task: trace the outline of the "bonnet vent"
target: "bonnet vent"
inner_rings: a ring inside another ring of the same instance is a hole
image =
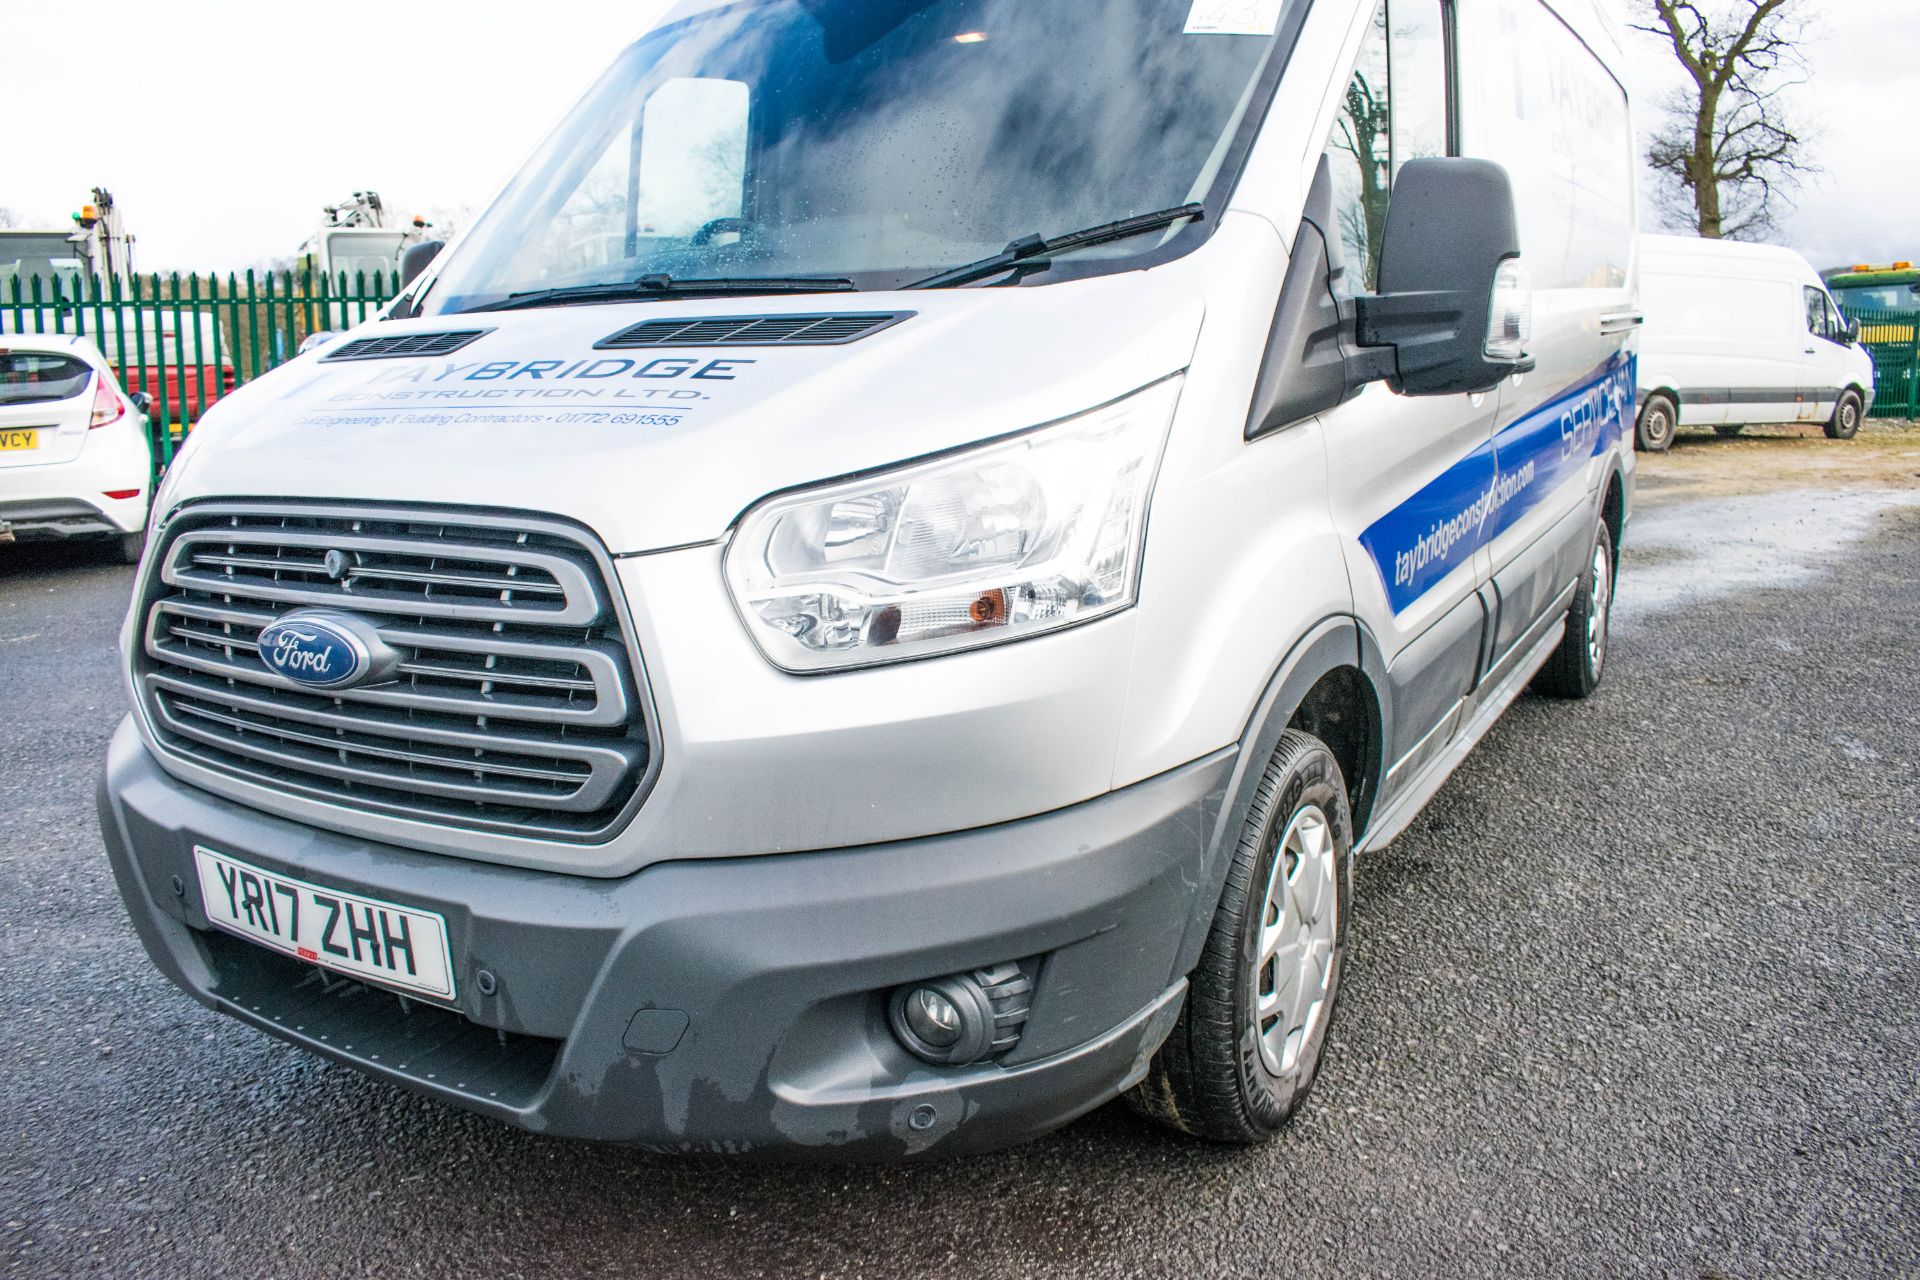
[[[624,350],[674,347],[797,346],[838,345],[855,342],[912,317],[913,312],[824,315],[791,314],[735,317],[704,317],[647,321],[619,331],[594,345],[600,350]]]
[[[324,352],[321,359],[327,362],[443,356],[459,350],[488,333],[490,329],[469,330],[411,334],[357,339]]]

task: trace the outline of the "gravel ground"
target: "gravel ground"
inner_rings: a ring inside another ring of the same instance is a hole
[[[1643,506],[1625,561],[1612,670],[1598,697],[1579,706],[1522,698],[1404,838],[1360,868],[1352,965],[1318,1093],[1281,1141],[1254,1152],[1192,1146],[1110,1107],[1043,1141],[1000,1155],[900,1168],[787,1168],[662,1159],[529,1137],[365,1080],[200,1009],[151,970],[123,916],[99,848],[90,789],[121,701],[113,644],[129,574],[81,550],[0,552],[0,965],[11,998],[0,1013],[0,1262],[10,1274],[571,1276],[1332,1274],[1369,1275],[1911,1276],[1920,1271],[1920,891],[1920,644],[1920,435],[1879,431],[1849,449],[1793,435],[1684,446],[1643,468]]]

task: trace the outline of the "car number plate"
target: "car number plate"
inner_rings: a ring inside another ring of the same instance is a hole
[[[38,429],[0,429],[0,451],[20,451],[38,448]]]
[[[445,919],[437,914],[324,887],[259,868],[207,848],[195,846],[196,868],[206,914],[213,924],[250,941],[345,974],[434,999],[451,1001],[456,995]]]

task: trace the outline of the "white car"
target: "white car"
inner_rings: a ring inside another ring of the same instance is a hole
[[[1873,402],[1873,359],[1859,341],[1857,326],[1840,315],[1822,279],[1801,255],[1783,247],[1645,234],[1639,241],[1641,299],[1646,318],[1638,366],[1638,445],[1655,453],[1670,447],[1678,426],[1711,426],[1722,436],[1736,435],[1747,425],[1797,422],[1822,425],[1830,439],[1852,439]]]
[[[152,458],[144,394],[128,395],[94,342],[82,336],[0,334],[0,544],[31,539],[113,538],[124,562],[137,563],[143,548],[152,477]]]

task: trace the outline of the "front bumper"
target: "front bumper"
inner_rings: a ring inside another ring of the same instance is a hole
[[[385,846],[309,829],[219,799],[169,778],[124,722],[111,745],[99,806],[109,857],[137,931],[160,970],[207,1005],[339,1062],[533,1131],[680,1151],[816,1153],[841,1158],[887,1158],[988,1149],[1043,1133],[1116,1096],[1138,1080],[1180,1009],[1196,921],[1211,912],[1219,887],[1213,843],[1234,755],[1230,750],[1086,804],[1000,826],[941,837],[814,853],[657,864],[622,880],[598,880],[501,867]],[[208,928],[192,866],[196,843],[291,876],[441,913],[447,920],[460,1004],[444,1012],[338,979]],[[1037,976],[1030,1017],[1018,1045],[996,1062],[964,1068],[931,1068],[900,1049],[887,1027],[883,997],[893,986],[1013,960]]]

